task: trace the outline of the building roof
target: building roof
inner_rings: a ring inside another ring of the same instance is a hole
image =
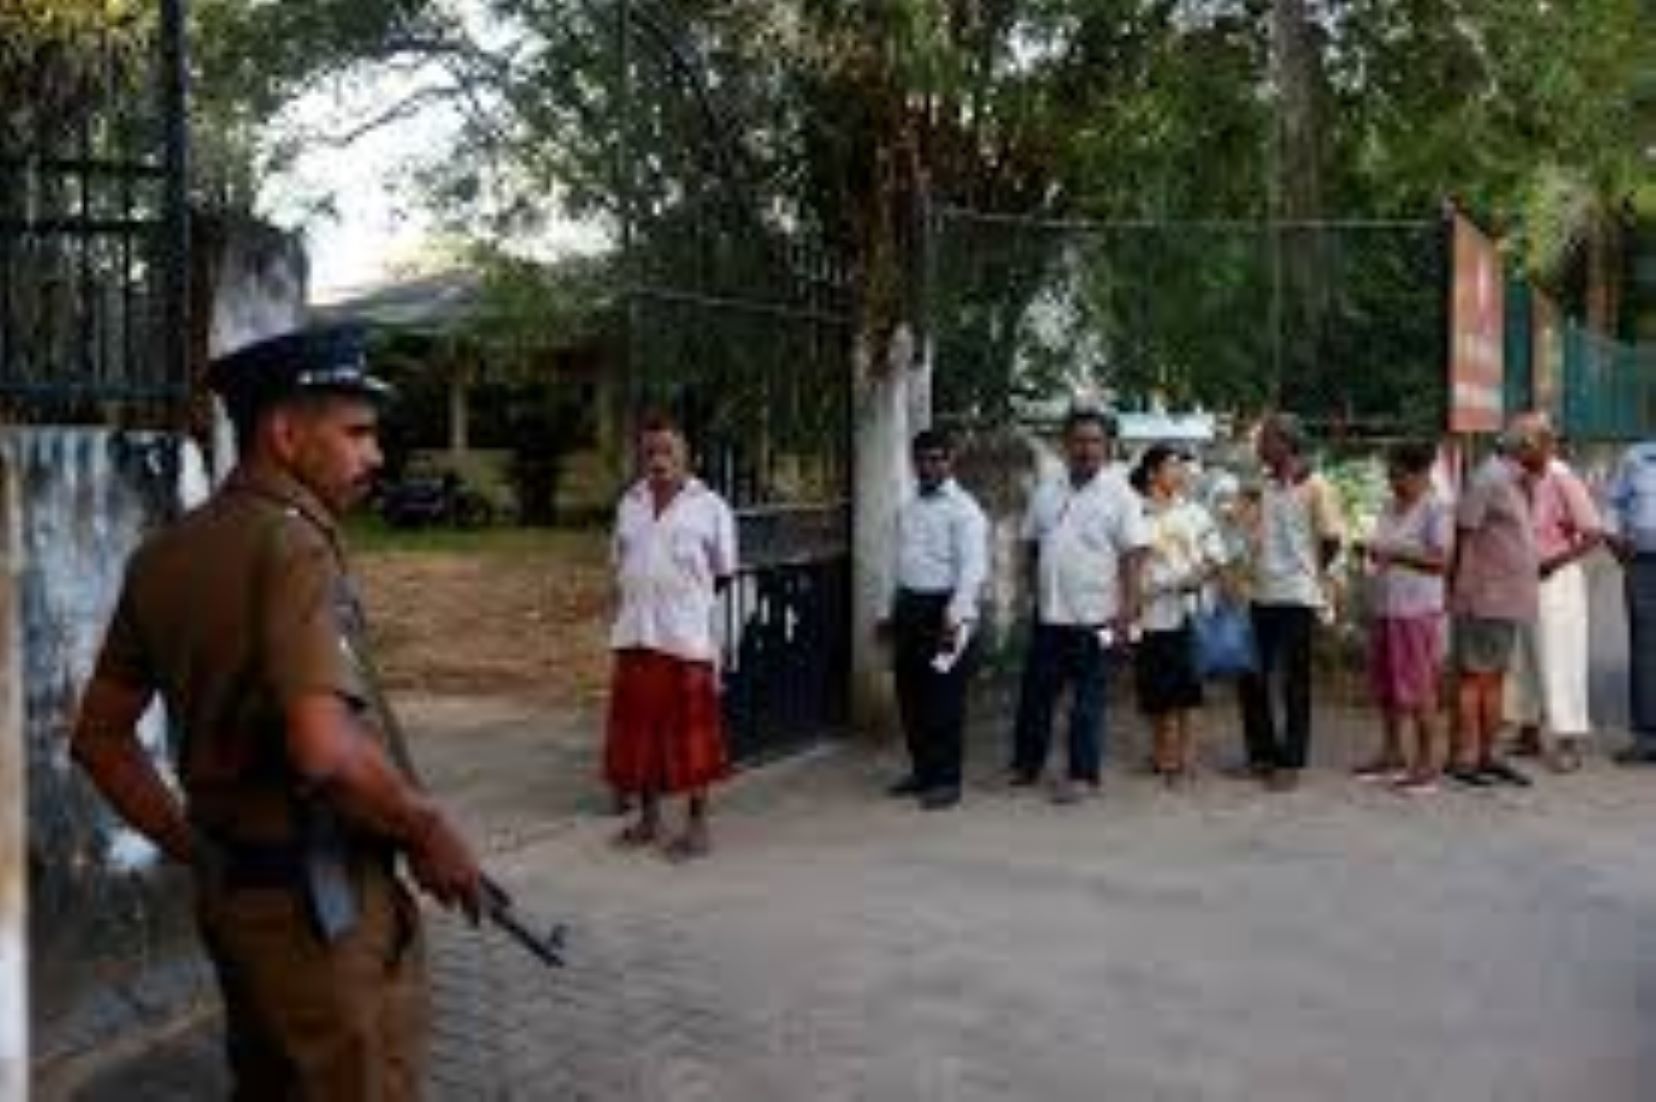
[[[436,335],[458,328],[470,319],[482,301],[483,277],[474,271],[451,270],[428,275],[388,281],[367,286],[338,300],[312,308],[314,320],[329,323],[358,323],[375,327]]]

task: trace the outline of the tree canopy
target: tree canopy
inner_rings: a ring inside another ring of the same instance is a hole
[[[1642,0],[973,0],[478,0],[314,0],[304,5],[202,0],[196,6],[203,111],[222,130],[251,132],[300,89],[371,66],[417,66],[430,75],[413,99],[450,102],[467,119],[453,148],[430,160],[424,177],[432,202],[475,236],[505,245],[558,214],[634,223],[668,236],[709,212],[760,240],[810,233],[850,255],[865,330],[877,340],[917,310],[917,200],[1025,215],[1124,221],[1431,219],[1450,196],[1509,234],[1521,263],[1587,308],[1595,279],[1571,280],[1582,269],[1609,280],[1619,228],[1635,210],[1652,215],[1652,41]],[[984,374],[966,402],[991,409],[1010,400],[1018,384],[1049,385],[1052,369],[1027,356],[1028,379],[1008,378],[1009,344],[1030,327],[1031,307],[1077,277],[1060,235],[1035,235],[993,264],[996,294],[960,318],[959,347],[979,349]],[[1165,251],[1152,271],[1175,300],[1231,297],[1234,318],[1259,314],[1225,272],[1255,265],[1244,242],[1216,249]],[[1158,382],[1245,401],[1230,369],[1205,371],[1173,329],[1141,370],[1120,350],[1104,349],[1107,371],[1139,388]],[[1305,288],[1306,327],[1317,328],[1330,308],[1319,290],[1333,262],[1323,244],[1291,248],[1277,278]],[[1134,274],[1120,252],[1077,293],[1088,309],[1123,320]],[[1411,275],[1379,262],[1341,309],[1387,311],[1383,286]],[[392,102],[364,128],[410,108]]]

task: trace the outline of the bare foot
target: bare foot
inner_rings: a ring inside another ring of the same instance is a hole
[[[638,848],[654,844],[660,836],[659,824],[642,820],[628,825],[614,836],[613,844],[620,848],[629,849]]]
[[[670,841],[666,847],[664,853],[668,860],[678,864],[709,856],[712,851],[712,844],[709,830],[705,824],[694,824],[687,827],[684,833]]]

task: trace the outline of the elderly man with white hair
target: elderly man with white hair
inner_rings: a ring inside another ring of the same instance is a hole
[[[1554,771],[1567,772],[1580,768],[1583,747],[1593,731],[1588,712],[1589,656],[1589,618],[1588,579],[1581,559],[1603,543],[1603,525],[1588,488],[1558,454],[1558,438],[1547,416],[1538,413],[1530,420],[1536,445],[1522,475],[1539,559],[1539,603],[1536,619],[1520,626],[1511,674],[1506,683],[1505,716],[1519,727],[1517,750],[1521,755],[1544,755]]]

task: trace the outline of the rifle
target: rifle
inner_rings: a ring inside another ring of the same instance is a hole
[[[566,930],[563,924],[554,925],[543,935],[536,934],[517,913],[511,896],[492,878],[485,876],[483,883],[485,898],[484,915],[490,922],[549,967],[562,967],[564,963],[563,954]]]
[[[563,967],[566,928],[562,923],[554,925],[544,934],[537,934],[517,912],[513,899],[497,881],[485,874],[482,883],[484,898],[483,917],[548,967]],[[391,758],[412,784],[425,788],[406,742],[405,732],[382,689],[378,670],[369,657],[342,637],[348,655],[356,662],[364,676],[371,704],[386,726],[386,741]]]

